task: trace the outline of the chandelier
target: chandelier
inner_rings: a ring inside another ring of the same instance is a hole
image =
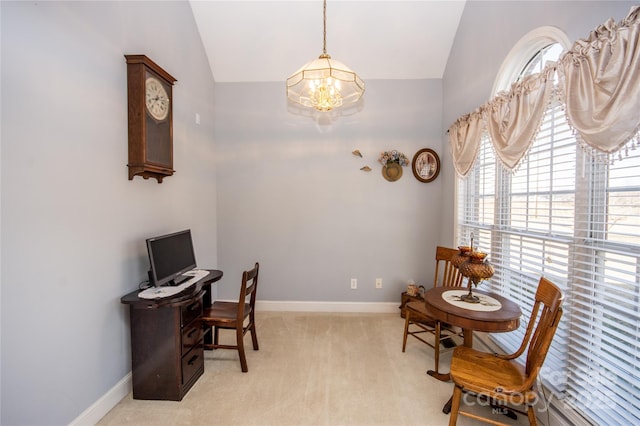
[[[339,61],[332,59],[326,50],[326,0],[323,0],[323,52],[318,58],[306,64],[293,74],[286,81],[288,99],[305,107],[312,107],[320,111],[328,111],[346,104],[357,102],[365,91],[364,83],[356,73]]]

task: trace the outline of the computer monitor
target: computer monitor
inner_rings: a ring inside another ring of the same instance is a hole
[[[178,232],[146,239],[147,248],[150,264],[150,272],[149,274],[150,284],[157,286],[170,285],[177,285],[189,277],[185,278],[180,277],[183,273],[196,267],[196,262],[190,229]]]

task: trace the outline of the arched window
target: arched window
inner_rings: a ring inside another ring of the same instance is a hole
[[[501,91],[508,90],[512,83],[517,81],[527,75],[541,72],[549,62],[558,60],[562,54],[570,48],[571,44],[568,38],[564,32],[556,27],[549,26],[545,26],[536,29],[530,32],[517,42],[504,60],[496,78],[492,92],[494,95]]]
[[[485,285],[519,303],[523,312],[529,312],[538,281],[541,275],[558,284],[566,294],[564,315],[541,374],[542,381],[553,393],[553,400],[577,411],[597,424],[636,424],[640,422],[640,408],[635,397],[640,391],[640,342],[637,337],[640,331],[640,184],[640,150],[631,151],[622,159],[611,164],[600,162],[584,153],[567,121],[560,98],[554,96],[548,105],[539,130],[528,152],[515,171],[506,171],[497,160],[487,134],[483,139],[476,162],[466,177],[458,179],[457,220],[457,239],[459,244],[468,244],[471,231],[480,249],[488,252],[496,273]],[[494,94],[508,90],[511,84],[528,75],[541,72],[547,64],[560,58],[569,45],[565,35],[555,27],[544,27],[529,33],[515,45],[504,62],[494,84]],[[506,352],[514,351],[525,330],[522,326],[517,332],[491,335],[491,339]]]

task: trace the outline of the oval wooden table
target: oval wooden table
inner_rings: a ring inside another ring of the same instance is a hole
[[[467,309],[454,305],[443,298],[443,293],[452,290],[462,291],[462,287],[445,287],[439,286],[426,291],[423,296],[427,310],[432,317],[440,321],[463,329],[464,345],[472,348],[473,338],[473,331],[490,332],[507,332],[515,330],[519,327],[522,313],[519,306],[511,300],[499,295],[475,289],[472,294],[488,296],[500,302],[501,306],[498,310],[486,311]],[[441,381],[451,381],[450,373],[439,373],[430,369],[427,374]],[[449,414],[451,407],[451,399],[443,409],[443,413]],[[476,304],[468,303],[471,308]]]

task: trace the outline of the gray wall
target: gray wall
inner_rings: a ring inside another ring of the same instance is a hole
[[[329,125],[317,124],[314,120],[288,112],[284,96],[284,83],[256,84],[217,84],[214,102],[216,119],[215,137],[219,152],[217,169],[218,192],[218,242],[219,262],[227,277],[239,281],[241,271],[257,259],[262,264],[259,296],[261,300],[302,301],[396,302],[408,279],[425,284],[431,277],[441,213],[441,179],[425,184],[415,179],[409,167],[405,167],[400,181],[388,182],[382,176],[378,159],[381,151],[397,149],[412,159],[415,152],[426,146],[442,153],[441,114],[441,80],[389,81],[368,81],[362,110],[357,114],[340,118]],[[221,298],[237,297],[236,287],[221,285],[219,289]],[[358,290],[350,290],[350,278],[358,278]],[[383,278],[383,289],[375,289],[375,278]],[[359,169],[366,165],[374,169],[367,173]],[[358,148],[365,158],[351,155]]]
[[[67,424],[107,392],[130,371],[128,313],[118,300],[144,279],[148,265],[144,243],[146,237],[189,227],[193,230],[199,265],[225,270],[219,297],[234,298],[241,271],[258,259],[262,265],[261,300],[319,301],[395,301],[408,278],[425,283],[432,275],[434,245],[453,243],[453,173],[444,131],[459,116],[487,101],[498,69],[512,46],[528,31],[541,25],[558,25],[573,41],[610,17],[619,19],[627,14],[632,2],[468,2],[443,81],[368,81],[363,111],[325,126],[288,112],[284,99],[284,84],[214,84],[187,2],[35,2],[1,3],[2,67],[1,248],[2,424]],[[179,80],[174,90],[175,175],[159,185],[154,181],[126,180],[127,130],[125,53],[146,53]],[[418,182],[407,167],[401,180],[391,183],[383,180],[377,158],[381,150],[397,149],[409,156],[424,146],[434,149],[442,157],[442,175],[429,185]],[[359,290],[348,289],[351,277],[359,278]],[[373,289],[376,277],[384,278],[383,290]],[[350,154],[355,148],[364,152],[363,160]],[[368,173],[358,170],[367,163],[374,170]],[[201,115],[201,125],[195,125],[194,114]]]
[[[592,30],[612,17],[617,23],[626,16],[635,2],[623,1],[483,1],[469,0],[466,4],[448,61],[443,80],[443,132],[459,117],[474,110],[492,97],[491,91],[501,65],[515,44],[530,31],[542,26],[554,26],[564,31],[571,42],[587,37]],[[454,190],[454,175],[449,169],[450,173],[443,175],[443,204],[448,213],[443,214],[442,228],[445,235],[449,235],[454,226],[453,220]],[[450,150],[446,148],[447,162],[451,164]]]
[[[2,395],[1,424],[68,424],[130,372],[129,314],[119,297],[134,290],[145,277],[148,266],[144,238],[185,228],[193,230],[199,264],[216,268],[216,178],[213,167],[213,110],[214,84],[188,2],[5,2],[1,4],[2,114],[2,217],[1,222],[2,264],[1,279]],[[127,102],[125,53],[145,53],[179,80],[174,88],[174,165],[177,173],[159,185],[155,180],[127,179]],[[195,125],[195,112],[201,114],[201,125]]]

